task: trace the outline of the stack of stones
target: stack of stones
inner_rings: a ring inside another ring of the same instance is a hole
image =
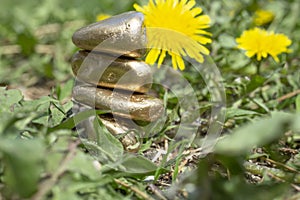
[[[126,150],[137,150],[135,133],[138,128],[135,122],[150,122],[155,121],[161,117],[164,111],[163,102],[159,99],[146,94],[151,87],[152,79],[151,67],[139,59],[145,54],[146,38],[146,31],[143,25],[144,18],[143,14],[136,12],[127,12],[87,26],[80,29],[75,32],[72,38],[74,44],[78,47],[82,49],[75,53],[71,61],[73,73],[76,76],[77,82],[73,90],[73,97],[76,103],[82,108],[92,108],[102,110],[109,110],[110,114],[99,115],[101,121],[113,135],[122,134],[126,136],[120,139],[123,145]],[[95,135],[93,124],[90,120],[83,125],[85,135],[89,138],[93,138]]]

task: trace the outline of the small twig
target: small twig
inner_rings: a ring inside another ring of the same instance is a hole
[[[188,156],[186,158],[189,162],[193,162],[192,161],[196,163],[197,163],[197,162],[202,155],[203,153],[203,148],[199,147],[201,148],[193,149],[191,149],[184,152],[183,154]]]
[[[299,186],[295,184],[291,184],[292,187],[299,192],[300,192],[300,187]]]
[[[183,171],[184,166],[188,163],[188,159],[184,159],[179,166],[178,169],[179,173],[181,171]]]
[[[285,176],[286,175],[281,172],[283,171],[272,169],[274,170],[269,169],[265,167],[261,167],[254,165],[253,165],[249,163],[245,163],[245,165],[246,169],[252,173],[262,175],[263,175],[265,171],[267,175],[276,180],[282,182],[286,183],[286,180],[284,180]],[[300,187],[293,183],[290,183],[290,184],[295,190],[300,191]],[[300,183],[296,180],[295,182],[298,183]]]
[[[267,175],[276,180],[280,182],[286,182],[284,180],[272,173],[268,172],[267,171]]]
[[[162,186],[171,187],[171,184],[166,183],[162,182],[157,183]]]
[[[284,167],[286,169],[294,173],[295,173],[299,174],[299,170],[298,172],[297,170],[293,168],[283,164],[275,161],[271,159],[267,158],[266,157],[266,161],[267,161],[278,166]]]
[[[275,175],[271,173],[267,173],[267,175],[276,180],[281,182],[285,183],[286,181],[282,179],[279,177],[278,177]],[[300,191],[300,187],[292,183],[290,184],[295,190]]]
[[[281,102],[294,96],[300,94],[300,89],[295,91],[294,91],[284,95],[276,99],[278,102]]]
[[[80,140],[75,140],[77,141],[73,141],[69,144],[68,151],[68,152],[62,160],[58,168],[52,175],[50,178],[41,183],[37,192],[32,198],[32,200],[39,200],[43,199],[44,195],[55,185],[59,178],[65,171],[68,163],[73,159],[76,154],[76,150],[78,145],[80,144]]]
[[[262,177],[265,173],[274,175],[275,176],[279,178],[284,180],[289,178],[289,175],[292,173],[287,173],[282,170],[274,168],[270,168],[263,166],[262,166],[248,162],[247,161],[244,165],[245,169],[251,173],[258,175],[262,175]],[[294,183],[299,184],[300,182],[300,176],[299,174],[295,174],[294,177]]]
[[[115,182],[120,185],[129,189],[135,193],[143,199],[148,200],[155,200],[152,198],[147,194],[137,188],[133,186],[131,186],[118,179],[114,179]]]
[[[169,147],[169,142],[166,138],[164,141],[164,147],[166,151]]]
[[[167,200],[167,198],[163,196],[161,192],[154,184],[150,184],[149,186],[151,190],[159,199],[163,200]]]

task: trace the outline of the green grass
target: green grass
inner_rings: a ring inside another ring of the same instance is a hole
[[[133,155],[124,151],[121,143],[101,126],[96,129],[100,139],[97,143],[80,139],[74,128],[74,119],[81,120],[95,114],[87,112],[75,116],[70,116],[72,107],[71,92],[74,82],[69,59],[78,49],[71,43],[71,37],[75,30],[94,21],[98,13],[118,14],[132,9],[133,1],[94,0],[85,2],[74,0],[46,0],[44,1],[4,1],[0,8],[0,87],[0,199],[169,199],[257,199],[299,199],[300,183],[300,156],[299,152],[300,138],[300,98],[299,41],[300,29],[299,14],[300,2],[296,0],[283,1],[279,0],[267,1],[244,0],[240,1],[222,1],[214,0],[197,2],[212,19],[213,43],[209,47],[213,61],[221,73],[226,96],[226,108],[225,121],[221,123],[222,132],[213,151],[207,154],[200,148],[210,123],[211,110],[215,105],[202,77],[190,66],[182,74],[194,89],[200,106],[190,111],[179,105],[179,101],[173,93],[158,85],[152,87],[165,102],[167,109],[167,117],[161,128],[148,127],[145,132],[153,137],[138,138],[142,145],[137,153]],[[243,52],[236,48],[235,39],[245,30],[253,27],[252,18],[254,12],[258,7],[274,11],[276,17],[273,22],[264,28],[288,35],[292,42],[292,53],[280,55],[281,63],[275,63],[270,57],[261,62],[261,74],[256,74],[257,63],[244,56]],[[176,142],[173,138],[180,121],[189,120],[194,111],[202,117],[197,121],[199,127],[197,136],[194,140],[184,139]],[[157,78],[163,79],[167,76],[162,72]],[[179,87],[178,93],[185,94]]]

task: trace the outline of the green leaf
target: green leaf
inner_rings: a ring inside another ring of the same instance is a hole
[[[105,187],[107,186],[109,187],[108,183],[113,182],[113,177],[104,176],[97,180],[98,181],[91,182],[87,182],[83,180],[77,181],[73,178],[75,175],[72,176],[64,176],[62,181],[61,179],[58,185],[57,183],[53,189],[52,188],[53,193],[53,197],[50,199],[57,200],[67,200],[72,199],[76,200],[76,199],[80,200],[84,199],[103,199],[108,200],[125,199],[124,197],[117,193],[113,190],[109,190]],[[87,196],[87,198],[84,198],[84,196]]]
[[[293,118],[292,115],[286,114],[288,113],[279,112],[273,114],[271,118],[263,119],[256,120],[255,122],[246,125],[236,130],[230,135],[227,136],[218,142],[215,148],[215,152],[222,154],[243,154],[255,147],[264,145],[274,140],[283,135],[287,124],[290,124]]]
[[[251,99],[254,103],[264,110],[266,113],[269,113],[270,111],[268,107],[267,108],[267,104],[266,106],[262,99]]]
[[[56,126],[52,127],[48,129],[48,132],[51,132],[62,129],[71,129],[75,127],[78,124],[84,120],[92,116],[108,113],[111,111],[100,110],[88,109],[90,110],[85,110],[81,112],[77,113],[73,116],[68,118],[68,119]]]
[[[265,153],[255,153],[250,155],[246,158],[249,159],[255,159],[263,157],[269,158],[269,155]]]
[[[17,140],[3,139],[3,137],[0,141],[0,150],[4,157],[4,163],[6,166],[5,180],[6,180],[8,187],[11,192],[19,194],[22,197],[28,197],[33,194],[36,190],[38,181],[40,177],[41,169],[42,169],[41,162],[44,157],[44,149],[42,146],[42,142],[38,140]]]
[[[229,108],[227,109],[226,110],[226,119],[229,119],[237,117],[248,116],[252,116],[259,115],[261,114],[254,111],[241,109],[235,108]]]
[[[235,48],[237,45],[235,41],[235,40],[236,39],[231,36],[225,33],[224,33],[220,35],[218,41],[219,39],[219,43],[222,47],[227,48]]]
[[[145,175],[155,173],[156,169],[157,171],[157,166],[151,161],[144,157],[139,155],[130,154],[126,154],[122,159],[122,160],[118,168],[119,171],[124,172],[129,175],[132,174],[138,174]]]
[[[17,45],[18,43],[21,47],[22,51],[25,55],[29,55],[34,52],[35,45],[37,44],[37,41],[35,37],[30,31],[27,30],[17,35]]]
[[[73,87],[74,85],[74,81],[75,80],[71,79],[70,80],[66,82],[63,86],[58,85],[56,89],[56,93],[59,100],[61,101],[71,96]]]
[[[23,98],[23,97],[20,91],[15,89],[10,90],[6,90],[4,87],[0,87],[0,113],[5,112],[3,111],[9,112],[13,112],[14,110],[14,105],[19,103]]]
[[[94,160],[96,162],[90,154],[86,154],[81,151],[77,151],[76,154],[76,156],[68,163],[67,170],[75,173],[79,173],[86,176],[91,180],[95,180],[99,178],[101,174],[99,170],[97,170],[95,166],[93,164]]]
[[[56,107],[51,107],[50,109],[51,113],[50,116],[51,116],[49,120],[49,125],[47,125],[51,127],[59,124],[63,121],[63,120],[65,116],[65,113],[61,111],[61,110]]]
[[[259,75],[254,75],[256,76],[251,77],[251,81],[246,85],[246,89],[245,93],[247,94],[253,91],[259,87],[262,86],[266,79],[263,77]]]
[[[50,116],[51,116],[49,120],[49,125],[47,126],[51,127],[59,125],[63,120],[66,116],[66,113],[71,109],[73,105],[72,101],[69,102],[62,106],[59,102],[52,102],[52,106],[50,108]]]
[[[9,112],[1,112],[0,115],[0,122],[1,120],[0,127],[0,135],[4,133],[6,128],[15,122],[15,116],[14,118],[13,113]]]
[[[20,107],[15,111],[20,113],[27,114],[32,113],[32,115],[35,115],[32,120],[33,123],[40,124],[46,126],[48,126],[49,116],[49,110],[51,102],[56,101],[56,100],[48,96],[44,96],[39,99],[30,101],[26,101],[22,102],[22,107]]]
[[[296,137],[298,132],[298,137],[300,134],[300,114],[297,114],[294,119],[294,121],[292,127],[293,131],[296,133],[295,135]]]
[[[57,186],[53,188],[53,195],[52,199],[55,200],[70,199],[75,200],[79,200],[83,198],[78,197],[80,196],[76,194],[77,192],[78,191],[73,191],[65,188],[65,187],[60,186],[60,187]],[[71,180],[70,183],[67,185],[71,185]]]
[[[296,107],[296,111],[300,113],[300,95],[298,95],[295,100]]]
[[[20,108],[16,109],[16,112],[26,112],[26,113],[34,111],[43,112],[47,112],[49,107],[50,107],[50,103],[53,101],[58,101],[48,96],[44,96],[40,98],[35,100],[30,101],[26,101],[22,102],[22,107],[18,107]]]
[[[123,157],[123,146],[121,142],[107,130],[100,120],[96,117],[94,121],[94,129],[96,134],[97,140],[96,142],[101,149],[102,153],[109,157],[112,161],[117,161],[122,155]]]

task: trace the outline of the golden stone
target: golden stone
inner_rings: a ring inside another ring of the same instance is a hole
[[[74,44],[78,47],[86,50],[90,50],[104,52],[110,54],[119,55],[117,56],[123,55],[136,58],[141,57],[145,54],[145,48],[147,43],[146,36],[146,30],[143,24],[144,20],[144,15],[141,13],[133,11],[117,15],[109,18],[89,25],[78,30],[73,34],[72,40]]]
[[[94,88],[96,87],[85,85],[87,86],[77,86],[73,88],[73,96],[75,100],[79,102],[101,110],[111,110],[113,114],[122,117],[129,118],[135,120],[143,121],[148,122],[155,121],[163,115],[164,111],[164,106],[162,100],[144,94],[128,93],[119,91],[115,92],[111,90],[100,88]]]
[[[115,57],[106,54],[84,51],[82,50],[75,53],[71,61],[73,73],[76,75],[76,78],[84,82],[93,84],[104,87],[110,88],[114,88],[138,92],[142,93],[146,93],[151,87],[152,79],[152,75],[151,68],[144,62],[135,60],[115,58]]]
[[[135,126],[131,120],[120,118],[114,118],[107,116],[100,116],[100,119],[103,124],[108,130],[109,132],[118,137],[121,135],[123,135],[120,139],[120,140],[123,145],[125,149],[125,150],[133,152],[137,150],[140,146],[140,142],[138,140],[141,133],[141,129],[137,130],[138,126]],[[137,135],[136,131],[140,132]]]
[[[132,121],[128,119],[120,118],[113,117],[108,115],[100,115],[99,118],[101,122],[106,128],[110,133],[117,137],[122,144],[125,150],[132,152],[136,152],[140,147],[139,136],[143,134],[143,131]],[[92,116],[78,123],[76,127],[79,131],[83,131],[80,136],[89,140],[90,141],[97,141],[98,136],[95,130],[94,125],[95,116]],[[83,104],[79,103],[75,101],[74,104],[77,110],[76,113],[82,112],[86,110],[91,110],[92,108]]]

